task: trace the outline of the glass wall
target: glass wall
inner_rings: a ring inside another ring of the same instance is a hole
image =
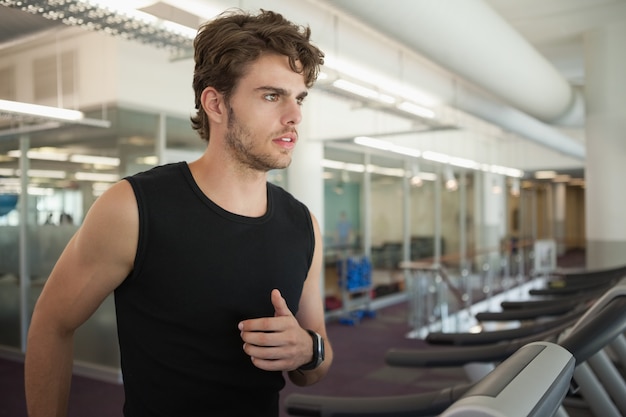
[[[43,286],[62,251],[82,222],[93,202],[110,186],[123,177],[152,167],[171,152],[171,158],[191,160],[200,155],[205,145],[191,128],[187,117],[176,117],[129,109],[111,107],[87,113],[87,117],[111,120],[111,128],[83,126],[65,126],[8,139],[0,137],[0,345],[12,349],[24,349],[25,333],[35,303]],[[76,333],[75,356],[78,363],[96,364],[101,367],[116,369],[119,365],[114,307],[112,295]],[[22,246],[29,249],[20,258]],[[28,190],[27,195],[22,192],[22,187]],[[22,178],[22,172],[27,172],[27,176]]]
[[[362,148],[327,143],[325,151],[325,229],[326,289],[327,295],[333,296],[341,292],[342,288],[338,283],[336,261],[341,254],[369,256],[372,264],[372,284],[375,297],[404,290],[406,274],[400,265],[402,261],[440,262],[455,268],[459,265],[462,248],[466,257],[469,245],[474,245],[473,221],[473,173],[456,172],[457,185],[452,189],[446,188],[441,164],[421,161],[418,168],[412,159],[389,153],[368,153]],[[351,235],[347,251],[341,252],[342,227],[349,227]]]

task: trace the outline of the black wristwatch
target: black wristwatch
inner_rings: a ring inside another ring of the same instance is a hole
[[[311,370],[315,369],[321,365],[324,360],[325,356],[324,339],[317,333],[311,330],[306,329],[312,338],[313,342],[313,355],[312,360],[308,363],[302,365],[297,369],[304,370]]]

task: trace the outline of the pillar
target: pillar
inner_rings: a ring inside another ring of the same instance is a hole
[[[325,229],[324,224],[324,183],[322,162],[324,155],[324,147],[323,142],[310,139],[308,125],[305,117],[305,122],[299,127],[299,140],[294,151],[291,164],[286,172],[287,176],[287,190],[296,198],[305,204],[318,221],[320,231],[323,235]],[[320,291],[323,298],[325,294],[325,286],[324,267],[322,267],[322,276],[320,282]]]
[[[626,51],[623,46],[626,36],[626,21],[621,21],[587,32],[585,36],[586,85],[585,89],[587,158],[586,163],[586,210],[587,268],[599,268],[626,264],[626,195],[623,188],[623,179],[626,173]]]

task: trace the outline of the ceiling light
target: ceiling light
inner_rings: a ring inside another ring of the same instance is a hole
[[[396,97],[401,97],[412,102],[427,106],[435,106],[441,104],[441,100],[423,91],[420,91],[405,83],[400,83],[393,79],[365,69],[363,65],[355,64],[349,62],[335,57],[331,54],[327,54],[324,59],[324,66],[341,74],[370,85],[375,85],[381,90]]]
[[[139,157],[135,159],[136,164],[149,165],[157,165],[159,161],[157,156],[155,155],[151,155],[149,156]]]
[[[377,101],[388,104],[393,104],[396,100],[392,97],[388,95],[380,93],[373,89],[348,81],[341,79],[332,82],[333,86],[340,89],[365,98],[377,100]]]
[[[490,172],[511,177],[520,178],[524,176],[524,172],[518,169],[505,167],[497,165],[489,165],[483,170]]]
[[[40,177],[39,178],[62,179],[66,178],[66,172],[59,170],[43,170],[31,169],[27,171],[30,178]],[[20,176],[20,170],[16,170],[16,174]]]
[[[354,143],[364,146],[375,148],[377,149],[390,151],[392,146],[391,142],[387,141],[363,136],[359,136],[354,138]]]
[[[455,177],[451,167],[450,165],[446,165],[445,168],[444,172],[445,176],[445,186],[448,191],[454,191],[458,189],[458,183]]]
[[[405,170],[400,168],[394,168],[382,167],[375,165],[368,165],[368,170],[369,172],[381,175],[397,177],[405,177]]]
[[[513,168],[509,168],[496,165],[482,164],[469,159],[451,156],[443,153],[432,151],[424,151],[423,153],[416,149],[397,145],[385,140],[377,139],[361,136],[354,139],[354,143],[364,146],[405,155],[415,157],[421,157],[427,160],[435,162],[467,169],[480,170],[491,172],[507,176],[520,178],[524,175],[523,171]]]
[[[120,162],[119,158],[99,156],[74,154],[76,155],[70,155],[69,159],[71,162],[80,163],[92,164],[96,165],[119,166]]]
[[[117,182],[119,179],[119,175],[115,174],[98,173],[84,172],[76,172],[74,176],[76,180],[83,181],[109,182]]]
[[[410,182],[412,186],[419,187],[423,185],[423,180],[420,176],[420,171],[419,166],[417,163],[413,163],[411,168],[410,177]]]
[[[432,161],[446,164],[450,162],[450,156],[446,154],[441,153],[432,151],[425,151],[422,156],[425,159]]]
[[[365,167],[363,164],[349,163],[326,159],[322,159],[321,166],[325,168],[357,172],[361,173],[365,172]]]
[[[58,152],[51,149],[49,150],[29,150],[27,153],[27,157],[30,159],[42,160],[53,161],[67,161],[68,157],[68,154]],[[21,158],[21,150],[13,150],[6,153],[7,155],[15,158]]]
[[[92,194],[95,198],[100,196],[112,186],[113,185],[109,182],[110,183],[102,182],[94,182],[92,185]]]
[[[361,164],[349,163],[327,159],[323,159],[321,163],[322,167],[332,169],[342,170],[342,174],[347,171],[360,173],[364,173],[366,170],[365,165]],[[399,177],[403,177],[408,174],[405,170],[396,168],[386,168],[371,164],[367,166],[367,172],[383,175]],[[420,171],[418,177],[425,181],[436,181],[437,175],[433,173]],[[325,177],[325,179],[332,179],[332,177]]]
[[[125,18],[137,22],[153,27],[155,32],[157,27],[173,33],[178,34],[191,40],[196,36],[197,30],[177,23],[172,21],[164,20],[160,19],[153,15],[130,7],[126,1],[113,1],[107,0],[105,1],[91,1],[93,5],[119,16],[118,19],[119,23],[124,22]],[[149,32],[146,28],[142,28],[144,32]],[[103,18],[106,13],[101,13]]]
[[[39,2],[36,6],[20,0],[2,0],[1,5],[23,10],[30,13],[39,15],[50,20],[58,20],[69,26],[78,26],[93,30],[99,30],[114,36],[119,36],[125,39],[134,40],[159,47],[164,47],[183,52],[191,51],[193,47],[193,39],[198,31],[194,29],[171,22],[159,19],[146,13],[126,7],[125,9],[116,9],[103,4],[74,0]]]
[[[13,101],[3,100],[0,99],[0,112],[4,112],[21,115],[30,116],[37,116],[52,119],[67,121],[77,121],[84,118],[84,114],[79,111],[66,109],[55,107]]]
[[[562,174],[560,175],[556,175],[553,179],[552,181],[556,183],[560,183],[569,182],[571,178],[571,176],[566,174]]]
[[[28,189],[28,194],[30,195],[45,196],[50,196],[54,194],[54,190],[51,188],[43,187],[39,187],[29,186]]]
[[[536,179],[553,179],[558,174],[554,171],[537,171],[534,176],[535,176]]]
[[[448,163],[453,166],[464,168],[472,169],[476,170],[480,169],[480,164],[475,161],[469,159],[457,157],[450,156]]]
[[[388,141],[379,139],[361,136],[353,139],[354,143],[364,146],[409,156],[415,157],[419,157],[423,154],[418,149],[412,148],[396,145]]]
[[[410,102],[405,101],[399,104],[397,108],[401,110],[420,117],[431,119],[435,117],[435,112],[432,110],[418,105]]]

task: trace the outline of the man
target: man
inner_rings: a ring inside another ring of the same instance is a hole
[[[73,334],[110,293],[114,291],[125,394],[124,416],[278,416],[278,394],[284,385],[283,371],[297,385],[309,385],[323,378],[332,362],[332,350],[327,342],[320,288],[322,249],[319,226],[306,207],[282,189],[266,182],[267,170],[287,167],[297,142],[302,103],[323,62],[323,53],[309,42],[310,30],[293,24],[274,12],[262,11],[256,15],[235,11],[224,14],[201,28],[194,43],[196,63],[193,82],[198,112],[192,119],[193,126],[208,143],[203,157],[193,162],[165,165],[131,177],[114,185],[94,203],[77,234],[71,239],[49,278],[35,307],[29,334],[25,366],[27,404],[30,417],[65,415],[71,378]]]

